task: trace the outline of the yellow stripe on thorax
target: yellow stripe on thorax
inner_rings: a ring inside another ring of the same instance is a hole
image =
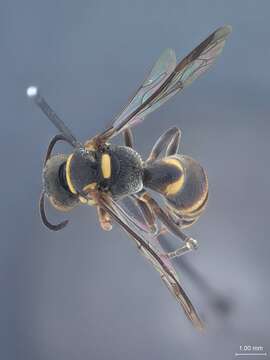
[[[66,176],[67,184],[69,188],[69,189],[73,194],[77,194],[77,193],[72,183],[70,173],[70,165],[73,155],[72,153],[68,158],[66,164]]]
[[[109,179],[111,176],[111,158],[109,154],[105,153],[106,154],[102,154],[101,161],[101,166],[102,174],[104,179]]]
[[[181,173],[179,178],[170,184],[167,185],[165,189],[165,193],[167,196],[174,195],[181,189],[184,183],[185,178],[184,177],[184,170],[182,166],[182,165],[178,159],[170,158],[164,160],[165,163],[173,166],[180,170]]]

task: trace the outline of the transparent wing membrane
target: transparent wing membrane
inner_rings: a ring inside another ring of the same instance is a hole
[[[154,93],[165,81],[173,71],[176,66],[176,57],[175,52],[171,49],[166,49],[155,64],[147,77],[143,83],[139,88],[135,94],[131,99],[127,107],[120,114],[115,121],[113,125],[116,129],[121,126],[126,119]],[[143,119],[141,118],[143,117],[135,116],[130,124],[128,124],[128,127]]]
[[[118,134],[125,129],[132,126],[138,122],[143,120],[148,114],[156,109],[178,92],[182,90],[193,82],[198,77],[208,70],[222,50],[226,39],[231,32],[231,26],[225,26],[218,29],[199,45],[176,66],[175,54],[173,50],[169,49],[164,51],[146,79],[131,100],[128,105],[114,121],[112,127],[103,133],[102,136],[112,137]]]

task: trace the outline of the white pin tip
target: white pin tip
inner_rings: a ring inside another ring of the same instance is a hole
[[[26,93],[27,91],[27,96],[31,98],[36,96],[38,92],[38,91],[37,87],[33,86],[29,86],[31,87],[28,87]]]

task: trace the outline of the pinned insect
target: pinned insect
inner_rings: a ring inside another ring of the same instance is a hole
[[[88,204],[96,207],[101,227],[105,230],[111,230],[113,221],[119,224],[136,243],[140,251],[153,265],[160,274],[163,281],[183,308],[187,316],[197,328],[201,329],[203,325],[196,311],[181,286],[177,275],[170,260],[197,248],[197,241],[181,232],[183,228],[191,226],[199,217],[205,208],[208,196],[208,182],[205,172],[199,163],[188,156],[178,153],[181,133],[179,129],[175,127],[168,130],[157,140],[148,158],[143,161],[141,157],[133,148],[132,127],[178,92],[182,90],[209,68],[220,53],[231,30],[231,26],[224,26],[213,33],[180,62],[177,65],[174,51],[170,49],[164,51],[146,79],[131,100],[128,105],[106,130],[82,144],[74,136],[64,123],[50,107],[35,87],[29,87],[27,93],[47,116],[60,132],[50,141],[44,163],[43,174],[44,187],[40,200],[40,211],[43,222],[50,230],[59,230],[66,226],[68,221],[64,221],[56,225],[48,221],[45,211],[45,198],[49,199],[53,207],[61,211],[69,211],[79,204]],[[164,252],[158,236],[163,231],[168,231],[183,241],[183,246],[169,253]],[[140,211],[144,221],[129,213],[120,205],[122,198],[131,198]],[[52,151],[57,141],[65,141],[73,147],[73,152],[69,155],[52,155]],[[111,139],[121,133],[124,137],[124,146],[110,144]],[[158,193],[161,198],[162,206],[151,196],[149,189]]]

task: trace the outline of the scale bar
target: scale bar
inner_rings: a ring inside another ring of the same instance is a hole
[[[267,355],[266,351],[265,353],[235,353],[235,356],[247,356],[245,355],[250,356],[267,356]]]

